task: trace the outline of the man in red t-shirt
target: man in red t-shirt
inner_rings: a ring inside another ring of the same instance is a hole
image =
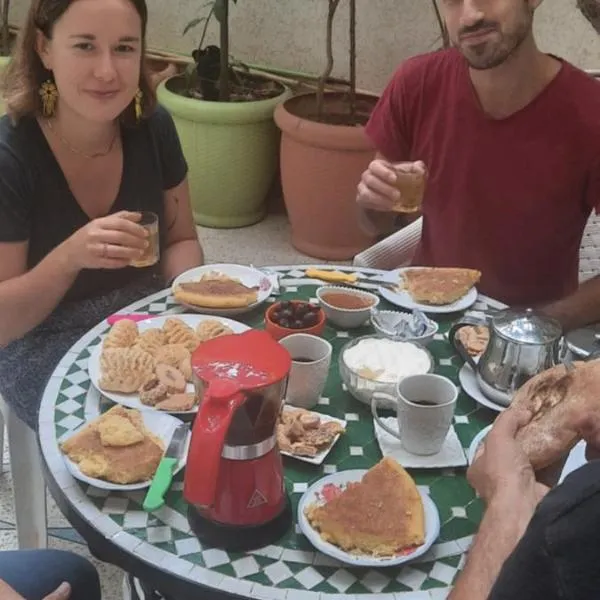
[[[600,206],[600,83],[565,61],[539,51],[532,34],[533,13],[542,0],[461,0],[442,3],[442,10],[454,48],[408,59],[402,64],[386,88],[365,130],[379,153],[360,180],[357,201],[365,211],[365,227],[383,234],[391,232],[397,220],[390,209],[397,196],[394,167],[417,171],[427,169],[428,177],[422,207],[423,233],[412,264],[476,268],[483,272],[479,290],[511,305],[537,306],[560,320],[566,329],[600,320],[600,278],[593,279],[578,287],[578,252],[584,227],[591,212]]]

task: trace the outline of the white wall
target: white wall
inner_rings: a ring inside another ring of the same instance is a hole
[[[325,56],[324,52],[326,0],[239,0],[231,9],[231,42],[233,54],[242,61],[274,65],[295,70],[318,72],[324,66]],[[439,36],[430,0],[358,0],[358,78],[360,87],[380,91],[399,62],[405,57],[436,48]],[[600,38],[576,9],[574,0],[545,0],[536,17],[536,32],[540,46],[546,51],[559,55],[583,68],[600,68]],[[207,0],[147,0],[150,12],[149,42],[152,46],[190,53],[199,38],[199,29],[182,37],[181,33],[186,23],[200,14],[200,8]],[[342,0],[335,28],[334,56],[336,61],[335,75],[345,76],[347,72],[347,3]],[[11,21],[19,23],[28,5],[28,0],[12,0]]]

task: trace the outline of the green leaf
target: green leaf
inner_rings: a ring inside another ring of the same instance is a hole
[[[206,17],[202,17],[200,18],[195,18],[188,22],[183,31],[182,35],[185,35],[187,32],[196,27],[202,23],[206,20]]]
[[[223,23],[224,19],[225,11],[225,5],[228,0],[214,0],[214,13],[219,23]],[[233,4],[237,4],[237,0],[232,0]]]
[[[215,0],[214,8],[214,12],[215,16],[219,23],[223,24],[225,20],[226,10],[226,2],[229,0]]]

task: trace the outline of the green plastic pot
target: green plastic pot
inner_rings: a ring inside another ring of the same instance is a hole
[[[194,217],[197,224],[217,228],[231,228],[247,226],[259,221],[265,216],[267,195],[277,170],[280,134],[273,120],[275,107],[290,96],[290,91],[286,89],[277,97],[265,100],[245,102],[210,102],[183,96],[171,90],[182,88],[181,76],[175,76],[161,83],[157,90],[158,101],[172,114],[189,168],[189,179]]]

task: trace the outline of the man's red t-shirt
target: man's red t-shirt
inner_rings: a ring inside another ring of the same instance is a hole
[[[572,293],[578,286],[578,253],[583,230],[591,210],[600,206],[600,83],[564,61],[558,75],[529,105],[507,118],[496,120],[485,115],[470,80],[468,65],[457,50],[446,50],[409,59],[398,70],[377,105],[366,128],[367,133],[381,154],[391,161],[423,160],[428,167],[429,177],[423,204],[423,234],[413,261],[415,265],[476,268],[483,271],[479,291],[509,304],[532,305],[553,301]]]

